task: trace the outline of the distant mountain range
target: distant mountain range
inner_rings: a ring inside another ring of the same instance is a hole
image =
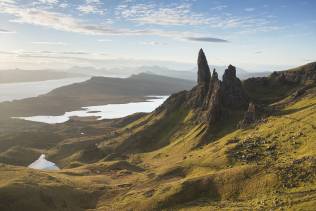
[[[159,75],[176,78],[195,81],[196,79],[196,69],[189,70],[191,69],[185,70],[175,70],[160,66],[141,66],[139,67],[133,67],[129,68],[125,67],[111,68],[107,69],[107,68],[82,67],[73,67],[67,70],[67,72],[82,74],[96,76],[103,76],[124,77],[128,77],[133,74],[144,73],[154,74]],[[271,72],[265,71],[267,72],[249,72],[243,69],[237,67],[237,76],[242,79],[246,79],[252,77],[259,77],[268,76]],[[223,66],[210,66],[211,69],[215,68],[220,76],[221,78],[224,72],[227,67]]]
[[[175,70],[160,66],[151,66],[129,67],[107,68],[83,67],[75,66],[65,70],[49,70],[45,69],[41,70],[24,70],[20,69],[6,70],[0,70],[0,83],[9,83],[24,82],[41,81],[59,79],[75,77],[90,76],[100,76],[121,78],[125,78],[130,76],[134,74],[145,73],[158,75],[188,80],[195,81],[196,79],[196,69],[188,70]],[[268,76],[271,72],[249,72],[241,68],[237,68],[237,75],[241,80],[246,79],[252,77],[257,77]],[[222,76],[226,68],[225,66],[210,66],[211,69],[215,68],[219,74],[220,78]]]
[[[164,75],[169,77],[180,78],[188,80],[194,80],[195,82],[197,75],[196,76],[196,71],[195,69],[184,71],[173,70],[158,66],[144,66],[139,68],[140,73],[141,72],[145,72],[153,74]],[[249,72],[243,69],[239,68],[237,68],[237,76],[242,80],[253,77],[262,77],[267,76],[272,73],[270,72]],[[221,78],[224,73],[224,72],[227,67],[225,66],[214,66],[210,65],[210,69],[214,69],[215,68],[218,73],[220,78]]]

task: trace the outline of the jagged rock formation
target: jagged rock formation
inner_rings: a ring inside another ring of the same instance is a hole
[[[207,112],[207,121],[209,124],[213,124],[217,121],[221,119],[222,115],[223,108],[222,107],[222,94],[221,85],[222,85],[221,81],[214,77],[214,80],[212,80],[212,86],[210,90],[209,95],[210,97],[208,102],[205,103],[208,105]],[[215,71],[216,75],[218,74]]]
[[[183,92],[180,99],[180,96],[177,100],[174,95],[172,96],[173,102],[180,101],[187,106],[194,109],[197,114],[197,118],[200,122],[204,122],[211,126],[229,115],[229,111],[232,110],[239,109],[246,110],[248,103],[248,98],[245,93],[242,86],[241,81],[237,78],[236,73],[236,68],[230,64],[223,75],[223,81],[219,80],[218,75],[214,68],[212,75],[210,72],[209,66],[205,55],[202,49],[199,51],[197,63],[198,69],[197,85],[190,91],[184,94]],[[167,107],[171,108],[172,106],[163,105],[162,107]],[[184,98],[183,94],[186,96]],[[179,102],[176,104],[179,105]]]
[[[206,121],[211,125],[215,123],[220,120],[227,115],[227,111],[234,109],[245,109],[248,103],[248,99],[242,87],[241,81],[236,77],[236,68],[230,64],[229,67],[225,71],[223,77],[223,81],[218,80],[218,74],[214,68],[213,72],[207,91],[206,98],[204,99],[202,111],[206,111],[205,116],[206,114]]]
[[[248,109],[245,113],[244,115],[244,119],[239,123],[239,127],[242,128],[246,127],[254,123],[255,123],[256,119],[256,107],[254,103],[250,102],[248,108]]]
[[[210,81],[210,71],[208,63],[205,55],[203,49],[200,49],[197,62],[198,66],[198,78],[197,80],[198,84],[204,84],[208,85]]]
[[[236,76],[236,69],[233,65],[229,65],[225,72],[223,76],[223,105],[227,107],[236,108],[244,108],[247,106],[248,102],[246,95],[242,87],[241,81]]]
[[[209,66],[205,55],[203,49],[200,49],[198,56],[197,63],[198,67],[197,82],[197,86],[192,89],[189,99],[190,99],[190,104],[195,107],[197,108],[203,105],[204,101],[204,99],[207,95],[207,94],[209,87],[211,76]]]

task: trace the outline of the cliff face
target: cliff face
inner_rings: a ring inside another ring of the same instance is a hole
[[[210,81],[210,71],[208,63],[205,55],[203,50],[201,48],[198,55],[197,66],[198,64],[198,76],[197,81],[199,85],[202,84],[208,85]]]
[[[315,80],[315,69],[316,65],[312,63],[306,66],[299,67],[292,70],[277,72],[268,77],[256,78],[249,79],[243,82],[236,76],[236,67],[229,65],[225,71],[222,80],[218,78],[218,74],[214,68],[211,74],[205,54],[201,48],[198,54],[197,64],[198,68],[197,73],[197,84],[191,91],[185,91],[174,94],[162,105],[155,111],[156,113],[165,112],[169,115],[182,110],[190,111],[192,114],[190,119],[193,125],[201,124],[204,128],[203,134],[200,137],[198,145],[205,144],[223,130],[240,127],[242,128],[247,127],[259,121],[262,116],[269,115],[270,110],[264,107],[270,105],[265,102],[276,102],[283,97],[288,96],[294,91],[308,83]],[[296,95],[299,96],[304,90],[299,89]],[[262,99],[263,101],[257,101]]]
[[[218,72],[214,69],[211,75],[209,67],[205,54],[202,49],[199,52],[197,62],[198,69],[197,84],[191,91],[184,93],[177,99],[172,95],[173,102],[178,101],[177,105],[182,104],[194,110],[197,115],[197,119],[201,122],[207,123],[209,125],[213,125],[217,122],[228,116],[229,110],[241,109],[246,110],[248,103],[248,98],[244,91],[240,80],[236,75],[236,68],[230,64],[225,71],[222,82],[218,77]],[[170,104],[168,100],[165,104]],[[170,108],[175,106],[169,105]]]

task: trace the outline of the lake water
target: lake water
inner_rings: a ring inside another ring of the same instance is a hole
[[[45,154],[42,154],[39,158],[28,166],[29,168],[43,170],[59,170],[59,168],[56,164],[45,159]]]
[[[42,116],[20,117],[14,117],[17,118],[22,119],[30,121],[39,122],[50,124],[64,123],[70,119],[70,118],[75,116],[80,117],[98,117],[98,120],[119,118],[127,116],[137,112],[150,112],[154,110],[162,104],[169,96],[149,96],[155,99],[151,99],[144,102],[139,102],[120,104],[112,104],[96,106],[83,107],[81,110],[67,112],[63,115],[57,116]]]
[[[45,94],[54,89],[63,86],[79,82],[82,82],[89,79],[89,77],[81,77],[77,78],[68,78],[64,79],[52,80],[33,82],[13,83],[9,83],[1,84],[0,82],[0,102],[9,101],[27,98],[31,97],[35,97],[39,95]]]

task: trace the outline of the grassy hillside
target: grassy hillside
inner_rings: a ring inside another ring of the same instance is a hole
[[[0,135],[0,158],[2,163],[0,167],[0,208],[4,210],[23,210],[27,207],[33,210],[294,210],[313,210],[316,206],[316,133],[316,87],[303,83],[291,85],[291,89],[286,89],[287,84],[274,84],[276,75],[266,79],[253,79],[242,84],[252,100],[258,102],[258,120],[244,128],[236,128],[236,123],[243,118],[239,110],[227,111],[228,118],[222,120],[210,128],[207,122],[201,121],[201,114],[184,97],[190,92],[182,92],[172,96],[157,110],[149,114],[136,114],[122,119],[98,121],[91,119],[78,119],[55,126],[30,123],[18,120],[3,125]],[[24,167],[42,153],[47,154],[48,160],[55,162],[62,170],[52,172],[28,169]],[[272,94],[264,91],[259,82],[256,90],[253,81],[267,80],[270,85],[265,87],[271,91],[275,85],[282,88]]]

